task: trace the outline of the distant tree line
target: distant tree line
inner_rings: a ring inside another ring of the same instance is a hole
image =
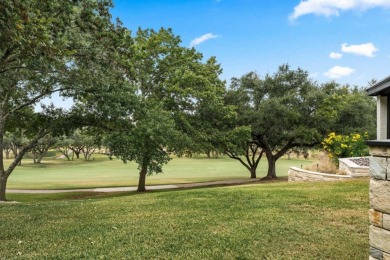
[[[109,154],[109,149],[103,149],[101,138],[94,136],[87,131],[89,130],[85,129],[77,129],[69,135],[55,136],[55,137],[49,134],[39,140],[35,146],[25,156],[32,158],[34,163],[39,164],[46,155],[49,150],[54,150],[60,153],[62,157],[67,159],[69,161],[82,158],[86,161],[90,160],[93,154],[98,151],[103,150],[105,154]],[[28,137],[23,136],[22,132],[14,133],[6,132],[4,137],[3,146],[3,151],[6,159],[16,158],[20,150],[31,141]]]

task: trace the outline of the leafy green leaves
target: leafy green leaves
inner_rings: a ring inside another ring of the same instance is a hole
[[[57,92],[60,96],[72,98],[76,101],[89,101],[89,108],[95,108],[104,102],[97,102],[108,90],[112,90],[116,85],[115,92],[129,86],[122,75],[127,69],[128,63],[121,59],[123,53],[127,53],[130,33],[119,24],[112,24],[109,9],[112,5],[111,1],[107,0],[98,1],[92,0],[81,1],[77,0],[52,1],[15,0],[3,1],[0,5],[0,77],[0,152],[4,145],[2,140],[6,130],[21,128],[31,137],[29,142],[8,169],[4,169],[3,158],[0,154],[0,201],[5,199],[5,194],[6,179],[26,152],[34,147],[39,139],[50,133],[61,135],[69,129],[74,129],[76,113],[71,113],[50,105],[38,112],[33,109],[39,102]]]

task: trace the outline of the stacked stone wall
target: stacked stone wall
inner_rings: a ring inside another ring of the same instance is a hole
[[[295,167],[290,167],[289,171],[288,172],[288,181],[291,182],[308,182],[329,181],[351,180],[353,178],[350,176],[344,175],[330,174],[311,171],[305,170]]]
[[[369,236],[370,240],[370,259],[390,260],[390,148],[382,147],[370,147],[370,153],[372,156],[370,159],[370,169],[371,173],[370,188],[370,208],[369,212],[370,226]]]
[[[366,166],[360,166],[355,163],[349,159],[357,159],[360,157],[355,157],[353,158],[340,158],[339,161],[339,169],[343,171],[348,175],[352,177],[369,177],[370,175],[370,168]]]

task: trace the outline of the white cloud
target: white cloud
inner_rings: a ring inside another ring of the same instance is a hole
[[[212,34],[214,33],[209,33],[205,34],[191,41],[190,46],[191,47],[193,47],[202,43],[206,41],[214,38],[218,38],[220,36],[216,35]]]
[[[324,75],[330,78],[335,79],[342,77],[352,75],[350,74],[354,73],[354,69],[348,67],[334,66],[326,72],[325,71]]]
[[[310,73],[309,78],[316,78],[320,75],[318,74],[320,73],[316,72],[311,74]]]
[[[374,45],[374,44],[370,42],[368,43],[357,45],[348,45],[347,43],[343,43],[341,46],[341,48],[342,52],[356,54],[354,55],[358,55],[370,57],[374,57],[374,52],[378,51],[378,50]]]
[[[290,16],[290,20],[295,20],[304,15],[311,14],[328,17],[333,16],[338,16],[340,13],[340,11],[357,10],[366,10],[372,8],[379,7],[386,8],[390,7],[390,0],[302,0],[298,5],[294,7],[294,12]]]
[[[333,59],[340,59],[343,55],[343,54],[335,52],[331,52],[329,55],[330,58]]]

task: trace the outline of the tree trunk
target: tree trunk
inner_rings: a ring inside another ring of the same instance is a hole
[[[44,156],[45,155],[38,155],[37,158],[37,164],[40,164]]]
[[[0,177],[0,201],[6,201],[6,193],[7,177],[5,175],[1,174]]]
[[[270,156],[268,157],[267,155],[268,164],[268,168],[267,177],[266,175],[265,179],[270,179],[277,178],[276,173],[276,160],[274,156]]]
[[[10,152],[9,151],[5,151],[6,159],[10,159]]]
[[[37,163],[36,158],[36,152],[32,151],[33,161],[34,165],[35,164]]]
[[[38,153],[37,162],[39,165],[41,162],[48,152],[51,146],[52,145],[47,145],[43,150],[41,153]]]
[[[256,176],[256,168],[258,167],[252,167],[250,171],[251,175],[250,179],[251,178],[254,178],[255,180]]]
[[[14,148],[13,150],[12,148],[12,152],[14,156],[14,158],[16,158],[18,154],[17,149],[18,148]]]
[[[145,185],[146,181],[147,170],[147,166],[145,165],[143,165],[139,174],[139,180],[138,187],[137,191],[142,192],[146,191]]]
[[[225,151],[225,154],[229,156],[229,158],[231,158],[239,161],[250,173],[250,178],[257,178],[257,168],[264,152],[264,150],[262,150],[259,154],[257,151],[258,147],[254,148],[247,148],[247,151],[245,155],[246,160],[244,160],[239,156],[228,150]],[[249,149],[251,149],[252,153],[250,153]],[[257,159],[256,157],[257,154]]]

